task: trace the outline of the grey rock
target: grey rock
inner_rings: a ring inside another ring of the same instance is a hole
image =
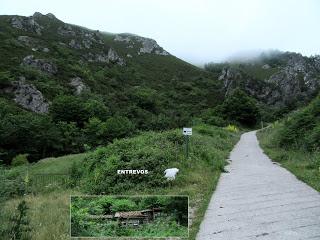
[[[108,52],[108,61],[114,63],[119,64],[117,65],[123,66],[125,65],[125,61],[120,57],[119,56],[116,51],[111,48],[110,48]]]
[[[35,46],[38,42],[38,40],[34,38],[27,36],[18,36],[17,40],[23,44],[25,46]]]
[[[70,25],[65,24],[64,26],[60,26],[57,31],[59,35],[66,36],[75,36],[76,34],[76,33]]]
[[[70,79],[70,83],[69,84],[73,87],[75,88],[76,92],[74,92],[78,95],[80,94],[85,90],[89,90],[89,88],[84,84],[82,79],[79,77],[75,77]]]
[[[89,39],[85,39],[82,41],[82,45],[83,44],[85,48],[90,49],[91,48],[93,44],[92,41],[89,40]]]
[[[131,42],[131,40],[129,36],[122,36],[118,34],[116,36],[115,34],[114,41],[122,42],[126,42],[127,43]]]
[[[42,51],[46,53],[50,52],[49,48],[43,48]]]
[[[72,48],[77,49],[82,49],[82,45],[79,43],[74,39],[73,39],[69,42],[69,46]]]
[[[12,86],[9,87],[5,90],[8,92],[12,92],[15,96],[14,101],[18,104],[26,109],[30,110],[37,113],[48,113],[49,105],[48,101],[47,101],[39,90],[37,90],[35,86],[31,84],[26,83],[24,77],[20,77],[18,81],[16,81],[12,82]]]
[[[154,54],[167,56],[169,53],[159,46],[155,40],[138,36],[136,35],[122,35],[118,34],[114,36],[114,41],[123,42],[128,44],[127,47],[128,48],[134,48],[135,41],[141,44],[142,45],[139,50],[138,55],[147,53],[149,54],[153,53]]]
[[[282,107],[293,104],[297,101],[309,101],[320,89],[320,58],[316,56],[310,58],[304,57],[300,54],[290,53],[284,53],[281,58],[284,63],[284,65],[279,66],[276,72],[269,77],[259,80],[259,84],[242,70],[230,66],[223,68],[223,69],[218,79],[223,83],[225,94],[228,95],[235,88],[240,87],[247,92],[261,101],[273,106]],[[268,69],[268,67],[263,67],[264,69]]]
[[[56,19],[55,15],[51,13],[47,13],[49,14],[46,14],[46,16],[52,19]]]
[[[33,55],[29,55],[23,59],[22,65],[32,67],[41,71],[48,74],[56,74],[58,70],[56,66],[56,65],[49,61],[44,59],[35,59]]]
[[[265,64],[261,67],[264,69],[270,69],[270,65],[266,64]]]
[[[125,63],[124,59],[119,56],[116,51],[111,48],[110,47],[107,54],[102,52],[103,53],[98,53],[94,54],[92,53],[88,53],[85,57],[89,62],[93,62],[108,63],[119,64],[117,65],[124,66],[125,64]]]
[[[36,22],[33,16],[31,17],[25,17],[15,16],[11,18],[11,26],[13,27],[21,30],[33,32],[39,35],[42,35],[42,31],[43,27]]]
[[[142,46],[139,51],[141,53],[153,53],[159,55],[163,55],[165,56],[170,54],[164,50],[159,46],[155,40],[138,36],[135,36],[135,39],[142,44]]]
[[[222,72],[218,79],[218,80],[223,81],[224,88],[225,90],[225,94],[226,96],[230,93],[233,88],[234,83],[238,80],[242,78],[242,77],[241,73],[231,68],[226,67],[224,68],[223,68]]]
[[[33,15],[33,18],[40,18],[44,16],[44,15],[39,12],[35,12]]]
[[[19,17],[14,17],[11,19],[11,23],[12,27],[19,29],[23,29],[24,28],[23,23],[23,19]]]
[[[130,54],[125,55],[129,58],[132,58],[132,55]]]

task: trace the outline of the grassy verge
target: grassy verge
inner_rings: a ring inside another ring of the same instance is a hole
[[[260,145],[268,156],[273,160],[278,162],[284,167],[294,174],[297,178],[306,183],[318,191],[320,191],[320,152],[310,152],[297,149],[285,149],[280,147],[278,142],[278,138],[279,130],[282,126],[280,122],[279,124],[271,126],[267,128],[262,131],[259,131],[257,135],[260,142]]]
[[[68,156],[55,159],[47,159],[29,167],[29,171],[33,173],[66,173],[71,169],[82,172],[74,189],[62,187],[43,192],[39,188],[39,193],[18,197],[13,197],[5,203],[5,212],[14,212],[19,201],[25,199],[29,208],[28,213],[32,230],[30,239],[47,239],[47,236],[53,236],[49,239],[69,239],[69,194],[132,194],[136,195],[151,194],[188,195],[190,199],[190,218],[191,226],[189,239],[194,239],[198,230],[211,196],[215,188],[228,156],[234,145],[239,139],[240,134],[220,128],[205,126],[196,126],[190,141],[191,148],[189,160],[184,157],[184,143],[180,129],[158,133],[154,132],[143,133],[136,137],[117,141],[92,153]],[[141,175],[134,179],[134,176],[115,176],[116,172],[112,171],[119,169],[149,169],[153,173],[145,178]],[[170,184],[163,179],[163,168],[176,167],[180,169],[175,181]],[[11,170],[11,176],[15,172],[23,171],[23,166]]]

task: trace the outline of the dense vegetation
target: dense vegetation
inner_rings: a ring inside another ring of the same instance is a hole
[[[115,236],[146,237],[188,237],[188,197],[184,196],[161,196],[125,197],[103,196],[94,197],[73,196],[71,199],[71,236],[87,236],[91,237],[106,236],[117,237]],[[158,217],[151,216],[148,222],[142,222],[138,225],[121,225],[121,221],[114,217],[117,212],[140,211],[153,208],[157,208],[161,211]],[[100,217],[105,215],[114,216],[110,219],[104,219]]]
[[[261,113],[257,101],[252,97],[251,97],[243,91],[238,88],[231,93],[226,97],[222,104],[219,105],[214,108],[210,108],[203,112],[201,116],[205,122],[212,125],[221,126],[225,126],[231,123],[244,126],[245,127],[255,127],[258,122],[260,118]]]
[[[224,129],[217,127],[202,125],[194,127],[194,133],[190,140],[190,154],[189,159],[185,159],[185,151],[184,140],[180,129],[160,133],[154,132],[146,132],[132,138],[122,139],[97,150],[91,153],[74,155],[58,158],[45,159],[36,163],[3,169],[1,175],[4,179],[0,183],[1,196],[8,200],[1,203],[2,222],[7,224],[9,215],[21,200],[25,200],[30,210],[29,215],[32,239],[40,240],[50,235],[54,240],[69,239],[69,195],[95,193],[123,194],[136,195],[148,194],[165,195],[188,195],[190,199],[190,215],[192,222],[190,233],[190,239],[194,239],[212,193],[226,162],[229,153],[239,138],[239,134],[235,128]],[[116,168],[149,169],[151,174],[138,176],[124,175],[117,175]],[[168,167],[176,167],[180,169],[175,181],[171,183],[165,181],[163,170]],[[39,174],[55,175],[58,179],[54,181],[41,181],[42,184],[34,184]],[[68,181],[59,181],[63,174],[69,175]],[[95,184],[88,182],[92,180]]]
[[[156,130],[171,129],[186,125],[205,108],[214,106],[222,101],[223,97],[219,90],[221,85],[211,74],[181,60],[171,55],[163,56],[152,53],[138,54],[141,43],[134,40],[134,48],[129,48],[125,42],[114,41],[115,35],[89,30],[78,26],[66,24],[55,18],[51,18],[45,15],[37,14],[33,19],[43,27],[41,35],[31,31],[26,31],[12,27],[11,23],[13,16],[0,16],[0,35],[0,158],[8,165],[17,154],[28,154],[28,160],[32,162],[45,157],[82,152],[87,149],[108,143],[114,139],[129,136],[139,130]],[[49,103],[49,114],[40,114],[25,110],[13,101],[15,96],[11,86],[21,78],[25,79],[25,84],[31,84],[38,89]],[[57,68],[57,72],[52,74],[40,70],[32,66],[22,64],[24,57],[32,55],[37,59],[43,59]],[[88,61],[85,57],[91,54],[104,57],[110,48],[114,49],[119,56],[125,60],[125,66],[121,66],[114,62],[106,62]],[[77,94],[74,88],[70,84],[70,79],[76,77],[81,78],[85,87],[81,94]],[[90,48],[77,48],[70,46],[70,41],[75,40],[81,42],[93,41]],[[62,35],[58,33],[60,28],[65,29],[71,28],[75,35]],[[93,36],[99,39],[94,41],[87,36]],[[28,40],[24,41],[18,40],[21,36]]]
[[[306,107],[296,111],[291,114],[281,122],[277,122],[259,133],[258,135],[261,142],[261,145],[268,155],[274,160],[279,162],[293,173],[300,179],[307,183],[311,186],[320,191],[320,156],[319,152],[320,148],[320,96],[319,96]]]
[[[214,74],[215,77],[224,82],[224,91],[227,95],[231,94],[234,89],[240,89],[250,96],[256,99],[258,103],[261,119],[266,122],[273,122],[283,117],[292,111],[309,103],[318,93],[320,89],[319,80],[320,82],[320,60],[319,56],[306,57],[298,53],[274,51],[269,51],[248,59],[234,59],[224,63],[209,63],[204,66],[206,70]]]

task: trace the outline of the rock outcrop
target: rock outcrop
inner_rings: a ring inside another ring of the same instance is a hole
[[[123,42],[127,44],[127,48],[133,48],[135,44],[139,44],[140,45],[139,49],[137,53],[138,55],[146,53],[150,54],[152,53],[158,55],[165,55],[163,56],[169,55],[169,53],[159,46],[155,40],[138,36],[136,35],[132,35],[116,34],[113,40],[117,42]]]
[[[60,26],[57,31],[59,35],[66,36],[75,36],[76,34],[76,33],[70,25],[66,24],[64,26]]]
[[[17,40],[25,46],[32,47],[38,44],[38,40],[34,38],[27,36],[18,36]]]
[[[33,55],[28,55],[30,56],[26,56],[23,60],[22,65],[27,66],[29,66],[36,69],[48,74],[56,74],[58,70],[56,65],[49,61],[44,59],[35,59]]]
[[[124,59],[120,57],[116,51],[114,49],[110,48],[108,51],[108,53],[104,53],[104,52],[94,54],[92,53],[88,53],[85,57],[89,62],[93,62],[108,63],[119,64],[117,65],[124,66],[125,64],[125,63]]]
[[[34,16],[29,17],[25,17],[15,16],[11,18],[11,26],[18,29],[35,33],[39,35],[42,35],[42,31],[43,27],[37,23],[34,17]]]
[[[81,43],[78,42],[74,39],[73,39],[69,42],[69,46],[74,49],[82,49],[82,47]]]
[[[270,105],[282,107],[294,104],[297,100],[302,101],[311,99],[313,95],[317,93],[320,89],[320,60],[319,56],[308,58],[296,53],[285,53],[279,57],[282,63],[273,68],[271,75],[263,79],[258,79],[253,75],[246,71],[245,62],[242,67],[236,68],[231,66],[227,66],[223,68],[218,79],[223,82],[226,96],[235,88],[239,87],[258,99]],[[269,71],[271,67],[269,64],[262,64],[261,68],[266,71]],[[259,68],[259,64],[253,65],[251,67]]]
[[[2,90],[7,93],[13,93],[14,95],[14,101],[18,104],[24,108],[32,111],[38,113],[48,113],[49,105],[48,101],[47,101],[39,90],[37,90],[35,86],[31,84],[26,83],[25,78],[20,76],[18,81],[14,81],[10,84],[11,85]]]
[[[70,79],[70,83],[69,84],[73,87],[75,88],[75,92],[78,96],[80,94],[85,90],[89,90],[89,88],[84,84],[82,79],[79,77],[75,77]]]
[[[114,49],[110,48],[108,52],[107,58],[109,62],[119,64],[117,65],[124,66],[125,64],[125,63],[124,59],[121,58]]]
[[[170,54],[164,50],[159,46],[155,40],[147,38],[141,37],[136,36],[136,40],[139,41],[142,45],[142,46],[139,51],[141,53],[153,53],[159,55],[163,55],[165,56]]]

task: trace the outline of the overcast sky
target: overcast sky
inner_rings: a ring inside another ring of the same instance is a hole
[[[66,22],[84,26],[92,29],[116,33],[127,32],[155,39],[161,46],[172,54],[194,64],[200,64],[211,61],[224,61],[231,56],[255,52],[262,50],[275,49],[299,52],[305,55],[320,54],[320,1],[316,0],[195,0],[50,0],[0,0],[0,14],[10,15],[14,14],[30,16],[36,11],[44,14],[49,12],[54,14],[58,18]]]

